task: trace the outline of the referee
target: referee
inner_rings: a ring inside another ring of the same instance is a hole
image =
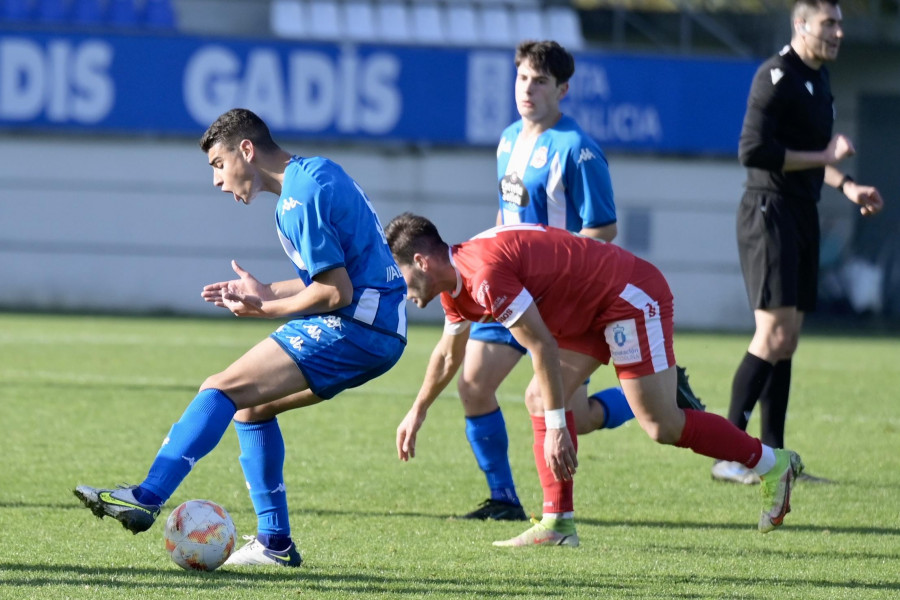
[[[740,261],[750,304],[754,310],[755,333],[733,379],[728,419],[743,430],[758,399],[761,407],[761,441],[770,447],[783,448],[785,423],[791,377],[791,358],[796,349],[804,314],[816,308],[820,232],[817,206],[823,182],[840,191],[867,216],[881,211],[884,202],[876,188],[856,183],[852,177],[834,166],[855,152],[852,141],[842,134],[832,135],[834,109],[828,71],[823,64],[836,59],[843,36],[841,11],[837,0],[796,0],[791,13],[793,35],[790,44],[760,66],[752,83],[740,139],[739,157],[747,172],[746,188],[737,214],[737,233]],[[759,483],[759,477],[741,464],[721,461],[713,465],[712,478],[747,484]]]

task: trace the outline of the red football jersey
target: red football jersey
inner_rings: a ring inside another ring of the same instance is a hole
[[[461,278],[461,286],[457,291],[441,293],[441,301],[449,323],[494,320],[508,327],[514,324],[533,301],[554,338],[578,337],[589,331],[600,331],[608,320],[604,318],[604,310],[615,301],[628,283],[635,264],[635,256],[620,247],[560,229],[533,224],[520,224],[497,227],[486,231],[466,242],[451,247],[451,259]]]

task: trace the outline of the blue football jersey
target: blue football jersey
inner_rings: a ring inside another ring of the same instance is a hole
[[[339,165],[325,158],[293,156],[285,170],[282,193],[276,207],[276,229],[283,247],[302,280],[309,285],[316,274],[339,267],[346,268],[353,286],[353,299],[350,305],[334,312],[341,316],[405,339],[407,331],[405,298],[406,284],[389,248],[382,227],[370,202],[361,188]]]
[[[598,145],[570,117],[563,115],[557,124],[540,135],[532,143],[520,138],[523,126],[522,119],[505,128],[497,149],[497,161],[501,218],[503,224],[540,223],[576,232],[586,227],[599,227],[615,223],[617,219],[607,159]]]

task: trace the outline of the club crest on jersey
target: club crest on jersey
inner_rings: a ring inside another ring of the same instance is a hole
[[[642,356],[635,319],[629,319],[615,322],[607,326],[605,330],[605,337],[611,352],[611,357],[615,365],[625,365],[638,363],[642,361]]]
[[[547,146],[541,146],[534,151],[531,159],[530,166],[536,169],[539,169],[543,167],[547,164],[548,154],[548,150],[549,150]]]
[[[489,285],[487,281],[482,281],[478,288],[476,294],[475,299],[478,304],[483,307],[487,307],[487,296],[490,290]]]

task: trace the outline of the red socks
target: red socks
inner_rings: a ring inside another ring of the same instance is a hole
[[[534,435],[534,443],[533,448],[535,461],[543,492],[543,513],[559,513],[570,512],[574,511],[573,494],[573,480],[563,481],[557,481],[546,464],[544,457],[544,445],[546,434],[546,428],[544,416],[531,416]],[[577,437],[574,418],[572,411],[566,411],[566,425],[577,451]]]
[[[696,453],[717,459],[738,462],[751,468],[757,464],[762,454],[762,445],[759,439],[752,437],[723,417],[709,412],[686,409],[684,413],[686,419],[684,428],[680,438],[675,446],[688,448]]]

